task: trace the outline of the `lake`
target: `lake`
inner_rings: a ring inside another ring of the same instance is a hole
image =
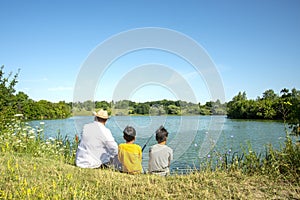
[[[249,143],[254,151],[264,153],[267,145],[271,143],[274,148],[280,148],[280,145],[284,144],[285,134],[284,124],[282,122],[274,121],[242,120],[235,120],[226,118],[226,116],[116,116],[110,118],[106,125],[111,131],[117,143],[119,144],[124,142],[122,130],[128,125],[133,126],[137,131],[136,143],[143,147],[147,140],[151,138],[143,153],[143,167],[147,170],[148,154],[148,148],[152,145],[156,143],[154,135],[155,131],[160,125],[164,125],[169,133],[169,137],[167,143],[174,151],[174,159],[171,165],[171,169],[177,169],[198,166],[200,162],[214,155],[227,153],[232,154],[235,152],[242,153],[243,148],[246,148]],[[77,116],[66,119],[58,120],[44,120],[44,133],[46,138],[51,137],[55,137],[59,133],[63,136],[73,139],[75,134],[80,135],[83,125],[93,121],[93,116]],[[34,127],[39,125],[41,121],[32,121],[28,123]]]

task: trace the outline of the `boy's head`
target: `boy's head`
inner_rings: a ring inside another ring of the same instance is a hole
[[[123,132],[124,136],[123,134],[123,138],[127,141],[125,142],[130,142],[134,140],[135,140],[136,132],[136,131],[133,127],[129,126],[126,126]]]
[[[162,126],[160,126],[158,130],[156,132],[156,139],[158,143],[159,143],[163,142],[167,140],[168,134],[167,130]]]

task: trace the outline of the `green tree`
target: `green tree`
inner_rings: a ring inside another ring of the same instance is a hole
[[[92,111],[94,108],[94,102],[90,100],[86,100],[88,101],[83,102],[83,108],[88,111]]]
[[[247,99],[246,94],[244,91],[243,93],[239,92],[238,95],[234,96],[232,100],[227,104],[227,116],[230,118],[247,118],[247,112],[246,114],[247,108],[247,103],[246,105]]]
[[[168,105],[167,108],[167,114],[176,115],[180,115],[181,114],[180,107],[178,107],[175,105]]]
[[[211,101],[206,103],[205,105],[207,106],[207,109],[209,109],[211,114],[214,115],[225,115],[226,113],[226,106],[219,101],[221,100],[216,100],[215,102]],[[209,105],[211,106],[208,106]]]
[[[97,101],[95,103],[95,107],[96,109],[100,109],[101,108],[105,110],[109,110],[111,108],[109,103],[105,101],[99,101],[101,102]]]
[[[160,116],[161,115],[165,115],[166,113],[166,111],[165,111],[163,106],[161,105],[154,104],[156,105],[152,105],[149,110],[150,115],[156,116],[156,115]]]
[[[268,90],[266,90],[263,94],[263,99],[268,100],[275,101],[278,97],[278,95],[273,91],[275,90],[270,89]]]
[[[283,117],[285,121],[289,124],[292,129],[292,134],[300,137],[300,91],[293,88],[290,93],[289,89],[283,88],[285,89],[281,90],[281,95],[279,103],[279,110]]]
[[[275,105],[275,101],[270,99],[271,98],[263,98],[263,99],[258,101],[257,104],[257,109],[256,116],[259,118],[269,119],[273,119],[276,118],[277,114],[276,109],[274,105]]]
[[[29,109],[28,108],[26,105],[29,99],[29,96],[23,92],[19,91],[21,92],[18,92],[15,96],[14,107],[14,111],[15,109],[16,113],[21,113],[25,115],[26,114],[24,113],[29,111],[25,109]]]
[[[145,103],[139,103],[135,108],[134,112],[138,114],[145,115],[145,114],[149,114],[150,107],[149,104]]]
[[[0,120],[1,122],[5,122],[9,120],[15,114],[14,111],[14,106],[15,98],[14,94],[15,92],[15,88],[14,88],[17,82],[17,79],[19,72],[13,75],[11,71],[6,78],[4,75],[5,75],[4,70],[4,66],[1,66],[0,71],[0,111],[1,115],[0,116]],[[2,125],[5,123],[1,123]]]
[[[56,118],[65,118],[70,116],[71,114],[71,108],[68,104],[67,105],[65,101],[59,101],[56,105],[57,109],[58,107],[57,111],[57,115]]]

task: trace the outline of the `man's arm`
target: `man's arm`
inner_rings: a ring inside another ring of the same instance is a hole
[[[106,146],[108,151],[113,158],[114,156],[118,155],[118,146],[116,142],[114,141],[106,141]]]

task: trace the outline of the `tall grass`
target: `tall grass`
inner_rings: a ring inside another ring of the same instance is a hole
[[[250,175],[267,175],[271,177],[277,178],[281,178],[285,180],[293,182],[298,183],[300,182],[300,147],[299,143],[294,143],[288,132],[286,135],[286,139],[283,146],[279,149],[272,148],[272,145],[266,146],[265,152],[258,153],[253,150],[251,144],[248,144],[247,148],[243,147],[242,153],[234,152],[235,153],[227,152],[224,154],[217,152],[212,153],[209,158],[204,161],[201,166],[202,170],[219,170],[226,171],[230,172],[239,170],[245,174]]]
[[[34,157],[43,157],[50,158],[58,160],[62,160],[67,163],[74,163],[75,156],[77,147],[77,141],[70,141],[67,137],[63,138],[58,131],[56,137],[45,138],[44,133],[44,122],[40,122],[40,126],[34,127],[36,128],[31,127],[26,123],[21,120],[19,116],[16,118],[11,120],[11,122],[6,124],[1,132],[0,137],[0,151],[5,152],[24,153],[30,155]]]
[[[0,158],[0,199],[185,199],[300,199],[299,172],[299,145],[294,144],[288,136],[285,144],[280,150],[276,150],[269,146],[264,155],[253,152],[250,145],[242,154],[233,153],[219,154],[209,160],[201,170],[187,175],[174,175],[167,177],[161,177],[145,174],[135,176],[121,173],[111,170],[80,169],[74,166],[74,161],[77,144],[76,140],[70,141],[59,134],[54,138],[44,138],[43,123],[38,127],[32,128],[18,118],[5,125],[5,129],[1,130],[0,137],[0,147],[1,151]],[[216,165],[212,165],[217,161]]]

